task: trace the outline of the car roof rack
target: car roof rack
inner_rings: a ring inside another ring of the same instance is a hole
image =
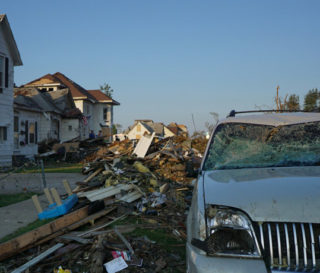
[[[234,117],[238,114],[251,113],[261,113],[265,112],[267,113],[274,112],[281,113],[304,112],[314,112],[312,111],[296,110],[278,110],[272,109],[274,110],[255,110],[243,111],[239,111],[231,110],[227,118],[230,117]]]

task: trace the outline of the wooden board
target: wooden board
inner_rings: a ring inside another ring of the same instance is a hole
[[[43,238],[48,236],[81,220],[88,216],[88,206],[87,206],[80,209],[69,214],[63,216],[55,220],[36,229],[26,233],[20,236],[2,244],[0,244],[0,261],[1,261],[19,252],[23,249],[25,249],[38,241]]]
[[[79,150],[79,144],[81,143],[77,142],[73,142],[71,143],[66,143],[58,144],[54,144],[52,150],[56,152],[57,152],[59,148],[64,147],[66,152],[68,153],[69,152],[75,152]]]
[[[81,226],[86,224],[103,216],[106,215],[115,209],[115,207],[109,209],[105,209],[89,216],[61,230],[52,234],[37,242],[36,245],[38,245],[55,238],[62,235],[67,232],[74,230]]]

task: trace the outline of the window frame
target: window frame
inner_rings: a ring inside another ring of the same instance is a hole
[[[0,144],[5,144],[7,142],[8,138],[8,127],[4,126],[0,126]]]
[[[106,121],[108,120],[108,107],[104,107],[103,110],[103,120]]]

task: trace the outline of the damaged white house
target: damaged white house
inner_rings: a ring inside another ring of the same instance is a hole
[[[14,138],[13,134],[14,128],[13,97],[14,77],[14,66],[22,66],[22,61],[13,34],[6,15],[0,15],[0,118],[0,166],[11,166],[12,162],[13,149],[14,145],[13,142]]]

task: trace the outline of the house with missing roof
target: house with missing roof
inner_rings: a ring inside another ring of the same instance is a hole
[[[157,137],[159,137],[163,138],[175,136],[175,134],[170,130],[169,130],[167,126],[160,122],[155,122],[152,120],[135,120],[134,124],[130,127],[128,129],[126,132],[127,136],[130,140],[134,139],[138,140],[139,139],[145,134],[150,134],[150,135],[154,132]]]
[[[12,162],[13,148],[14,144],[13,143],[14,122],[13,101],[14,75],[14,66],[22,66],[22,61],[9,23],[6,15],[0,15],[0,118],[0,166],[11,166]]]
[[[68,88],[61,89],[50,92],[42,92],[34,87],[22,87],[14,89],[14,118],[15,122],[14,135],[14,142],[15,144],[14,155],[19,155],[32,156],[38,152],[35,152],[38,142],[59,141],[68,141],[76,138],[81,140],[81,136],[85,137],[85,127],[83,124],[83,115],[76,107],[70,92]]]
[[[47,74],[22,86],[25,87],[36,87],[40,92],[47,93],[66,88],[70,90],[75,106],[80,110],[83,115],[84,124],[86,124],[85,131],[86,139],[92,129],[96,135],[102,129],[110,129],[102,132],[108,132],[104,135],[112,142],[112,130],[111,130],[113,123],[113,106],[121,105],[118,102],[107,96],[99,90],[87,90],[64,75],[64,74],[58,72],[53,74]]]

